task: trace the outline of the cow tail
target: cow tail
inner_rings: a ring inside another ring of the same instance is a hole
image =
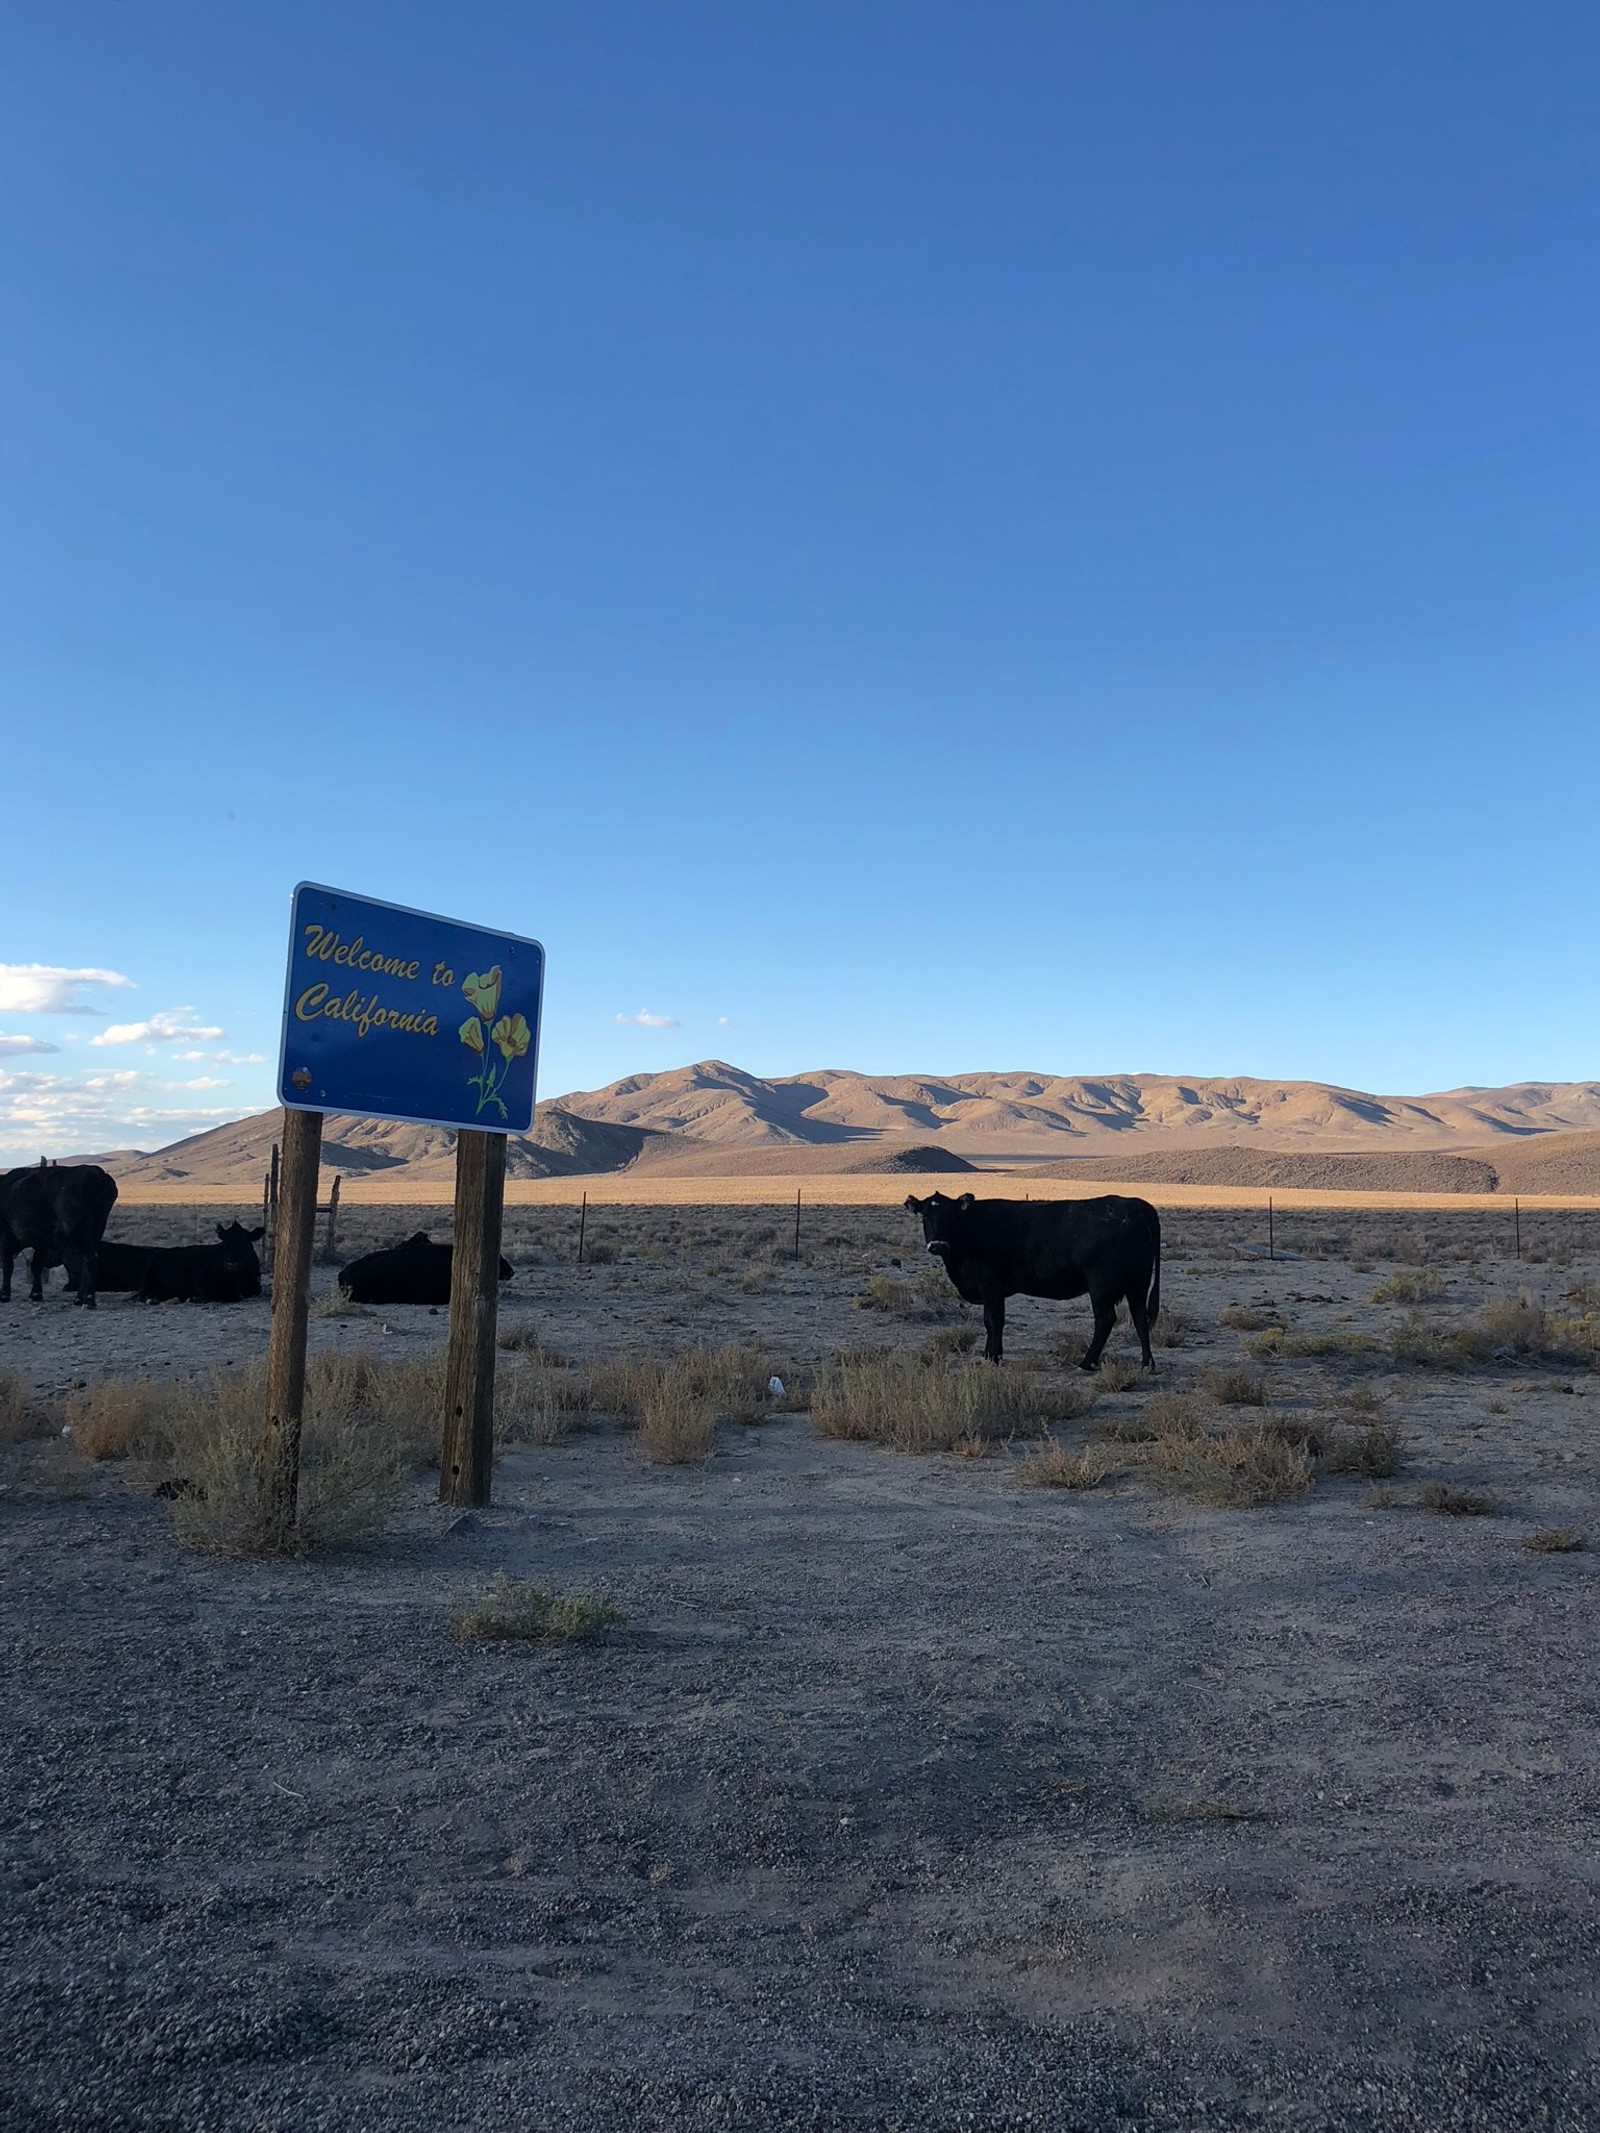
[[[1156,1229],[1154,1263],[1152,1277],[1147,1302],[1147,1318],[1149,1323],[1153,1325],[1157,1318],[1160,1307],[1160,1278],[1161,1244],[1159,1222]]]

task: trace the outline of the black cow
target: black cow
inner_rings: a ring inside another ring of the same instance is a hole
[[[75,1283],[78,1303],[95,1308],[98,1253],[107,1220],[118,1190],[114,1179],[98,1165],[39,1166],[0,1174],[0,1302],[10,1302],[14,1262],[20,1249],[32,1251],[30,1301],[43,1301],[42,1278],[47,1267],[64,1262]]]
[[[260,1295],[260,1265],[253,1243],[265,1233],[260,1225],[247,1232],[236,1220],[227,1225],[216,1224],[217,1244],[147,1249],[138,1295],[146,1302],[173,1300],[227,1303]]]
[[[453,1252],[450,1243],[433,1243],[425,1232],[415,1233],[401,1245],[365,1255],[339,1269],[338,1285],[347,1298],[357,1303],[382,1305],[395,1304],[443,1305],[449,1303]],[[503,1282],[511,1278],[515,1269],[502,1257],[499,1263],[499,1278]]]
[[[1062,1202],[977,1201],[969,1192],[954,1200],[937,1191],[924,1200],[909,1195],[904,1206],[922,1217],[926,1251],[940,1258],[961,1296],[984,1307],[987,1359],[1001,1362],[1006,1298],[1016,1294],[1063,1300],[1089,1294],[1094,1314],[1094,1333],[1079,1367],[1093,1372],[1115,1323],[1117,1302],[1126,1297],[1146,1368],[1155,1368],[1148,1333],[1160,1307],[1160,1225],[1156,1210],[1142,1199],[1113,1196]]]

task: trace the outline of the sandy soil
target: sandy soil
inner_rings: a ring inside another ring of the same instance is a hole
[[[56,1445],[1,1452],[8,1781],[0,1792],[0,2125],[84,2133],[553,2127],[1590,2128],[1600,2119],[1596,1557],[1519,1547],[1536,1527],[1599,1531],[1595,1378],[1512,1360],[1454,1375],[1305,1359],[1268,1364],[1277,1406],[1321,1411],[1361,1375],[1408,1429],[1408,1464],[1384,1509],[1356,1482],[1323,1482],[1307,1501],[1248,1512],[1198,1510],[1126,1480],[1084,1497],[1021,1487],[1018,1452],[926,1461],[821,1440],[803,1415],[723,1433],[703,1467],[654,1469],[610,1426],[501,1461],[492,1509],[459,1528],[421,1483],[385,1537],[307,1563],[227,1565],[177,1550],[162,1506]],[[857,1309],[864,1274],[914,1256],[910,1222],[887,1209],[831,1209],[794,1267],[779,1218],[731,1209],[607,1210],[588,1232],[614,1260],[573,1267],[574,1213],[517,1210],[504,1312],[582,1359],[637,1345],[756,1337],[791,1371],[863,1336],[917,1343],[929,1330]],[[1165,1300],[1189,1332],[1160,1358],[1167,1384],[1238,1355],[1223,1306],[1270,1303],[1298,1330],[1386,1330],[1399,1312],[1367,1301],[1395,1252],[1446,1273],[1445,1318],[1526,1284],[1551,1301],[1600,1276],[1593,1217],[1524,1214],[1525,1264],[1505,1259],[1503,1216],[1307,1215],[1279,1263],[1238,1256],[1255,1224],[1217,1211],[1168,1217]],[[106,1305],[91,1317],[56,1297],[0,1313],[0,1361],[48,1392],[106,1371],[199,1372],[260,1350],[267,1308]],[[500,1570],[615,1597],[630,1621],[595,1643],[556,1650],[454,1645],[446,1615]],[[441,1334],[442,1316],[316,1317],[313,1341],[396,1353]],[[1018,1302],[1009,1347],[1024,1368],[1084,1309]],[[1435,1477],[1494,1493],[1496,1515],[1452,1521],[1417,1507],[1417,1484]],[[194,1218],[155,1208],[118,1216],[124,1234],[189,1235]],[[352,1222],[355,1246],[412,1226],[394,1209]]]

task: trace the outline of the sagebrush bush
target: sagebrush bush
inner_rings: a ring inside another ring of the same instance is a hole
[[[1587,1545],[1583,1536],[1575,1529],[1567,1527],[1539,1529],[1526,1535],[1519,1544],[1527,1551],[1541,1553],[1566,1553],[1582,1551]]]
[[[1159,1483],[1200,1503],[1217,1508],[1247,1508],[1299,1498],[1308,1492],[1312,1479],[1311,1457],[1305,1447],[1284,1442],[1279,1433],[1259,1427],[1243,1426],[1218,1435],[1163,1435],[1153,1440],[1144,1457]]]
[[[1357,1332],[1324,1332],[1294,1333],[1281,1326],[1271,1326],[1248,1338],[1243,1345],[1251,1356],[1263,1360],[1283,1358],[1338,1358],[1353,1361],[1366,1359],[1380,1354],[1380,1344],[1374,1336]]]
[[[1225,1327],[1243,1332],[1254,1332],[1273,1327],[1282,1328],[1283,1321],[1277,1312],[1269,1308],[1257,1306],[1230,1305],[1223,1308],[1220,1314],[1220,1323]]]
[[[1023,1460],[1018,1469],[1019,1480],[1029,1485],[1085,1492],[1096,1487],[1118,1469],[1119,1461],[1102,1446],[1092,1446],[1077,1454],[1070,1453],[1055,1439],[1044,1450]]]
[[[302,1554],[379,1531],[417,1469],[436,1460],[442,1431],[443,1355],[439,1350],[397,1365],[360,1351],[316,1356],[308,1360],[295,1527],[282,1546]],[[146,1485],[166,1496],[175,1537],[208,1553],[239,1556],[277,1551],[281,1544],[262,1516],[265,1365],[259,1361],[245,1369],[221,1371],[194,1383],[174,1384],[144,1430],[127,1448]]]
[[[1206,1372],[1201,1380],[1202,1389],[1216,1404],[1229,1405],[1264,1406],[1268,1399],[1268,1382],[1262,1372],[1243,1366],[1235,1366]]]
[[[517,1581],[503,1574],[496,1577],[482,1596],[452,1611],[449,1624],[452,1636],[463,1642],[566,1642],[594,1635],[627,1620],[625,1612],[605,1599],[585,1594],[564,1594],[528,1581]]]
[[[812,1419],[822,1434],[846,1440],[874,1442],[907,1452],[947,1451],[966,1438],[989,1441],[1015,1436],[1038,1436],[1048,1421],[1069,1419],[1086,1411],[1094,1398],[1093,1388],[1081,1380],[1048,1383],[1037,1374],[992,1369],[949,1372],[920,1358],[882,1349],[846,1350],[818,1369],[812,1396]]]
[[[1453,1517],[1489,1516],[1499,1509],[1497,1500],[1489,1494],[1435,1481],[1426,1483],[1419,1489],[1417,1500],[1422,1508],[1438,1514]]]
[[[1387,1275],[1372,1292],[1368,1302],[1374,1305],[1392,1303],[1415,1304],[1436,1299],[1445,1293],[1447,1283],[1434,1269],[1423,1267],[1408,1268],[1402,1267]]]

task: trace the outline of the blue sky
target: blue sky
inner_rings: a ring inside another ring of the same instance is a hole
[[[0,701],[9,885],[0,950],[0,1150],[151,1144],[270,1101],[289,889],[302,876],[538,936],[549,950],[543,1093],[718,1054],[758,1071],[1017,1069],[1302,1075],[1391,1091],[1595,1074],[1596,561],[1600,18],[1588,5],[1141,5],[462,5],[40,5],[8,10],[0,71],[0,222],[8,295],[0,351]]]

